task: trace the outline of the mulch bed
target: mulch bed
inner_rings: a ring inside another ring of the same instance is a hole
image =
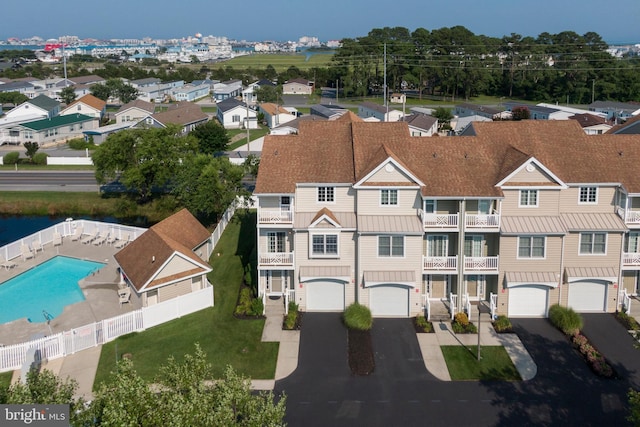
[[[369,331],[362,331],[350,329],[348,331],[348,361],[352,374],[360,376],[365,376],[371,374],[375,368],[375,362],[371,335]]]
[[[424,328],[418,325],[415,317],[414,317],[412,322],[416,333],[435,333],[435,330],[432,322],[427,322],[431,325],[430,330],[425,331]]]
[[[287,315],[283,316],[283,320],[282,329],[285,330],[300,330],[302,326],[302,324],[304,312],[298,310],[295,323],[293,328],[287,328],[285,324]]]

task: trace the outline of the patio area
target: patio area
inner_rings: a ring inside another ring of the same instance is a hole
[[[62,314],[50,321],[49,325],[45,322],[31,323],[23,319],[0,325],[0,345],[7,345],[25,342],[33,338],[46,336],[123,314],[141,308],[141,302],[133,291],[128,303],[119,304],[118,289],[119,278],[116,269],[116,264],[113,255],[122,249],[105,243],[100,245],[88,244],[77,241],[72,241],[70,235],[62,238],[62,244],[57,246],[49,243],[43,245],[43,250],[36,253],[34,257],[24,261],[19,257],[12,260],[17,266],[10,269],[0,268],[0,284],[5,281],[26,271],[58,255],[105,263],[106,265],[95,273],[81,280],[79,284],[86,300],[65,307]]]

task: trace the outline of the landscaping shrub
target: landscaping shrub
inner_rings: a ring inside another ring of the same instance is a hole
[[[33,163],[37,165],[45,165],[47,164],[47,160],[48,154],[43,152],[38,152],[40,153],[36,153],[33,157]]]
[[[345,325],[350,329],[361,330],[363,331],[371,329],[373,321],[371,312],[369,308],[357,303],[352,303],[345,311],[343,317]]]
[[[20,152],[10,152],[3,156],[3,163],[6,165],[13,165],[18,163],[20,155]]]
[[[497,332],[508,332],[512,330],[512,325],[510,321],[507,316],[503,315],[499,315],[493,323],[494,330]]]
[[[636,330],[634,331],[640,330],[640,325],[633,316],[629,316],[626,312],[622,311],[616,314],[616,317],[621,324],[628,330]]]
[[[283,329],[288,330],[292,330],[297,328],[300,324],[299,319],[300,313],[298,304],[292,301],[290,301],[288,305],[288,312],[286,316],[285,314],[283,325]]]
[[[264,311],[264,304],[262,299],[260,298],[253,298],[250,305],[250,309],[249,314],[253,316],[262,316]]]
[[[84,150],[86,149],[93,150],[97,147],[92,142],[88,142],[86,141],[82,138],[76,138],[69,140],[67,143],[69,147],[70,148],[74,150]]]
[[[549,318],[553,325],[559,329],[565,334],[569,336],[575,335],[583,328],[583,320],[580,314],[576,313],[572,308],[564,307],[554,304],[549,308]]]
[[[252,292],[250,288],[246,287],[242,287],[241,289],[236,307],[234,311],[234,315],[238,317],[258,317],[263,315],[263,308],[264,308],[262,300],[258,298],[253,298]]]
[[[429,333],[433,332],[433,327],[432,323],[428,321],[424,315],[417,315],[414,320],[415,325],[417,331],[422,332]]]
[[[470,323],[467,314],[463,312],[460,312],[455,315],[452,325],[451,323],[454,333],[477,333],[477,328],[474,324]]]

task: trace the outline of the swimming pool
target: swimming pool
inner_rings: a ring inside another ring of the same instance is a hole
[[[104,266],[106,264],[61,256],[57,256],[7,281],[0,284],[0,323],[5,323],[22,318],[26,318],[31,322],[46,322],[45,311],[53,319],[61,314],[65,306],[79,302],[85,299],[82,291],[76,282]]]

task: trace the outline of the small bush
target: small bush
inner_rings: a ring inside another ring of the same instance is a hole
[[[298,306],[294,301],[290,301],[288,305],[288,312],[284,319],[283,326],[284,330],[291,330],[295,329],[298,322],[299,310]]]
[[[371,312],[369,308],[358,303],[354,303],[346,308],[343,316],[344,322],[348,329],[352,329],[365,331],[371,329],[373,321]]]
[[[565,335],[572,336],[577,334],[583,327],[583,318],[571,308],[559,306],[558,304],[553,304],[549,310],[549,318],[553,325],[562,331]]]
[[[10,152],[3,156],[3,163],[6,165],[13,165],[18,163],[20,156],[20,152]]]
[[[634,317],[630,316],[625,312],[618,312],[616,316],[617,318],[623,325],[627,330],[640,330],[640,325],[636,320]]]
[[[452,323],[452,330],[456,333],[477,333],[477,327],[471,323],[469,321],[467,314],[463,312],[460,312],[456,314]]]
[[[264,308],[264,304],[261,298],[254,298],[251,302],[250,307],[249,314],[253,316],[262,316],[263,314]]]
[[[512,329],[512,325],[510,321],[507,316],[503,315],[499,315],[493,323],[493,326],[496,332],[504,332],[511,331]]]
[[[263,305],[262,300],[257,298],[253,299],[251,289],[247,287],[243,287],[240,292],[238,300],[234,313],[237,316],[261,316],[263,311]]]
[[[47,164],[47,160],[48,154],[43,152],[37,152],[33,157],[33,163],[37,165],[45,165]]]
[[[97,147],[92,142],[88,142],[86,141],[82,138],[76,138],[69,140],[67,143],[69,147],[70,148],[74,150],[84,150],[86,149],[93,150]]]
[[[427,333],[429,333],[433,332],[433,327],[432,323],[428,321],[424,315],[417,315],[415,318],[415,323],[417,330]]]
[[[454,322],[462,326],[463,328],[469,325],[469,320],[467,314],[463,312],[460,312],[455,315]]]

